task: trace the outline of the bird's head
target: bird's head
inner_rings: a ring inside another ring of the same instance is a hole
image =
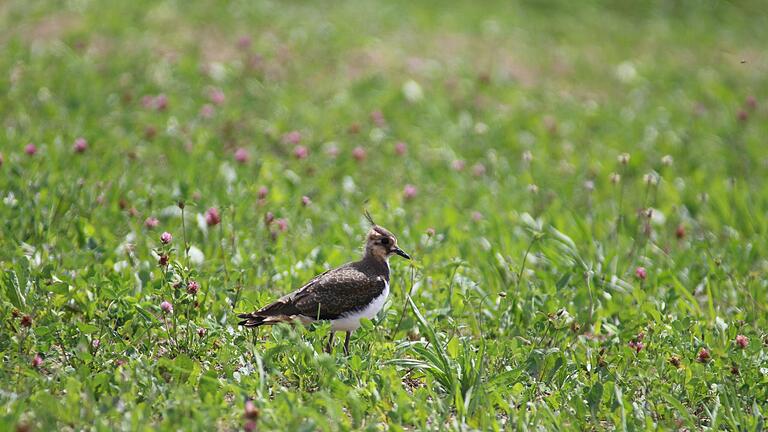
[[[380,259],[385,260],[395,254],[410,260],[410,256],[398,247],[396,238],[391,232],[384,228],[377,225],[373,225],[367,235],[365,251],[366,255],[373,256]]]

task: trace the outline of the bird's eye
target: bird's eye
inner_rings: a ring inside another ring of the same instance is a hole
[[[390,243],[390,239],[388,238],[382,238],[380,242],[381,242],[382,245],[389,245]]]

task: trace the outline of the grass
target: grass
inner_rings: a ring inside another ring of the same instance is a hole
[[[765,184],[768,83],[768,26],[761,2],[653,1],[636,3],[543,1],[469,3],[354,2],[46,1],[9,1],[0,6],[0,116],[3,122],[0,175],[0,354],[0,430],[549,430],[764,429],[768,395],[767,345],[768,191]],[[349,357],[321,352],[330,326],[278,326],[253,332],[236,327],[236,314],[265,304],[324,270],[358,257],[366,228],[363,207],[395,234],[414,261],[392,260],[392,294],[381,315],[354,333]],[[88,142],[83,152],[74,150],[78,137]],[[166,230],[174,238],[166,245],[159,238]]]

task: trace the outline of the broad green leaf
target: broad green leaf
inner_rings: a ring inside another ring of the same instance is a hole
[[[5,273],[5,293],[11,303],[17,308],[21,310],[25,310],[25,298],[22,293],[21,290],[18,277],[16,272],[12,270],[7,270]]]

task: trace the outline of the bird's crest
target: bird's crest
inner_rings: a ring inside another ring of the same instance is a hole
[[[377,225],[371,216],[367,209],[364,209],[364,213],[366,220],[370,223],[372,227]]]

